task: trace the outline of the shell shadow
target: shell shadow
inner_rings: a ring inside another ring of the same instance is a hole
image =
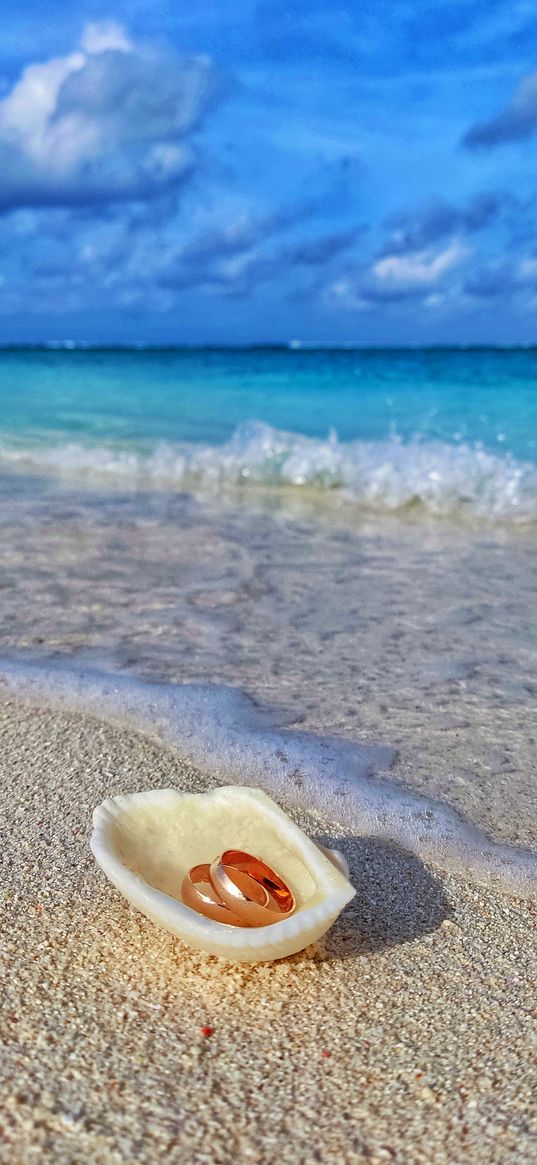
[[[357,892],[355,897],[326,936],[323,945],[325,958],[341,959],[357,957],[409,942],[434,931],[451,915],[452,909],[439,878],[432,873],[414,853],[389,840],[372,837],[361,837],[331,840],[317,839],[344,852],[350,868],[350,879]]]

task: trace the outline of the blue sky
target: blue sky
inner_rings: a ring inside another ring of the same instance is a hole
[[[368,344],[537,342],[537,8],[526,1],[396,0],[374,6],[343,0],[204,0],[203,4],[133,0],[128,5],[47,3],[28,0],[20,14],[5,5],[0,61],[0,242],[0,339],[6,342],[73,338],[92,342],[241,343],[299,339]]]

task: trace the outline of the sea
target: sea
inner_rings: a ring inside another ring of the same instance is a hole
[[[537,350],[320,350],[298,346],[285,349],[222,350],[17,350],[0,352],[0,469],[143,488],[258,486],[329,491],[358,506],[393,512],[417,505],[434,514],[475,515],[489,520],[534,521],[537,516]]]
[[[435,851],[456,868],[473,866],[479,877],[537,887],[537,768],[535,759],[537,676],[537,349],[335,349],[295,344],[285,348],[217,349],[80,349],[75,345],[0,350],[0,681],[90,714],[124,718],[159,733],[183,756],[227,780],[252,778],[353,828],[383,835],[428,860]]]

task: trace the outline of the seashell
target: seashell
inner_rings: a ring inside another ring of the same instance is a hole
[[[114,797],[103,802],[94,812],[91,847],[96,860],[115,887],[147,917],[194,947],[234,962],[252,962],[272,960],[296,953],[323,936],[356,892],[348,880],[345,859],[337,851],[321,850],[266,793],[250,787],[226,786],[205,793],[187,794],[170,788]],[[296,897],[295,912],[265,927],[230,926],[205,917],[180,900],[182,881],[190,868],[234,847],[245,850],[275,868]]]

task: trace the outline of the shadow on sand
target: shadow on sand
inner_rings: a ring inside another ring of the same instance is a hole
[[[409,942],[436,930],[452,912],[441,882],[422,862],[416,855],[393,842],[373,837],[360,837],[334,840],[320,836],[321,843],[335,847],[344,853],[350,868],[350,879],[357,891],[356,896],[324,939],[325,958],[337,959],[357,957]]]

